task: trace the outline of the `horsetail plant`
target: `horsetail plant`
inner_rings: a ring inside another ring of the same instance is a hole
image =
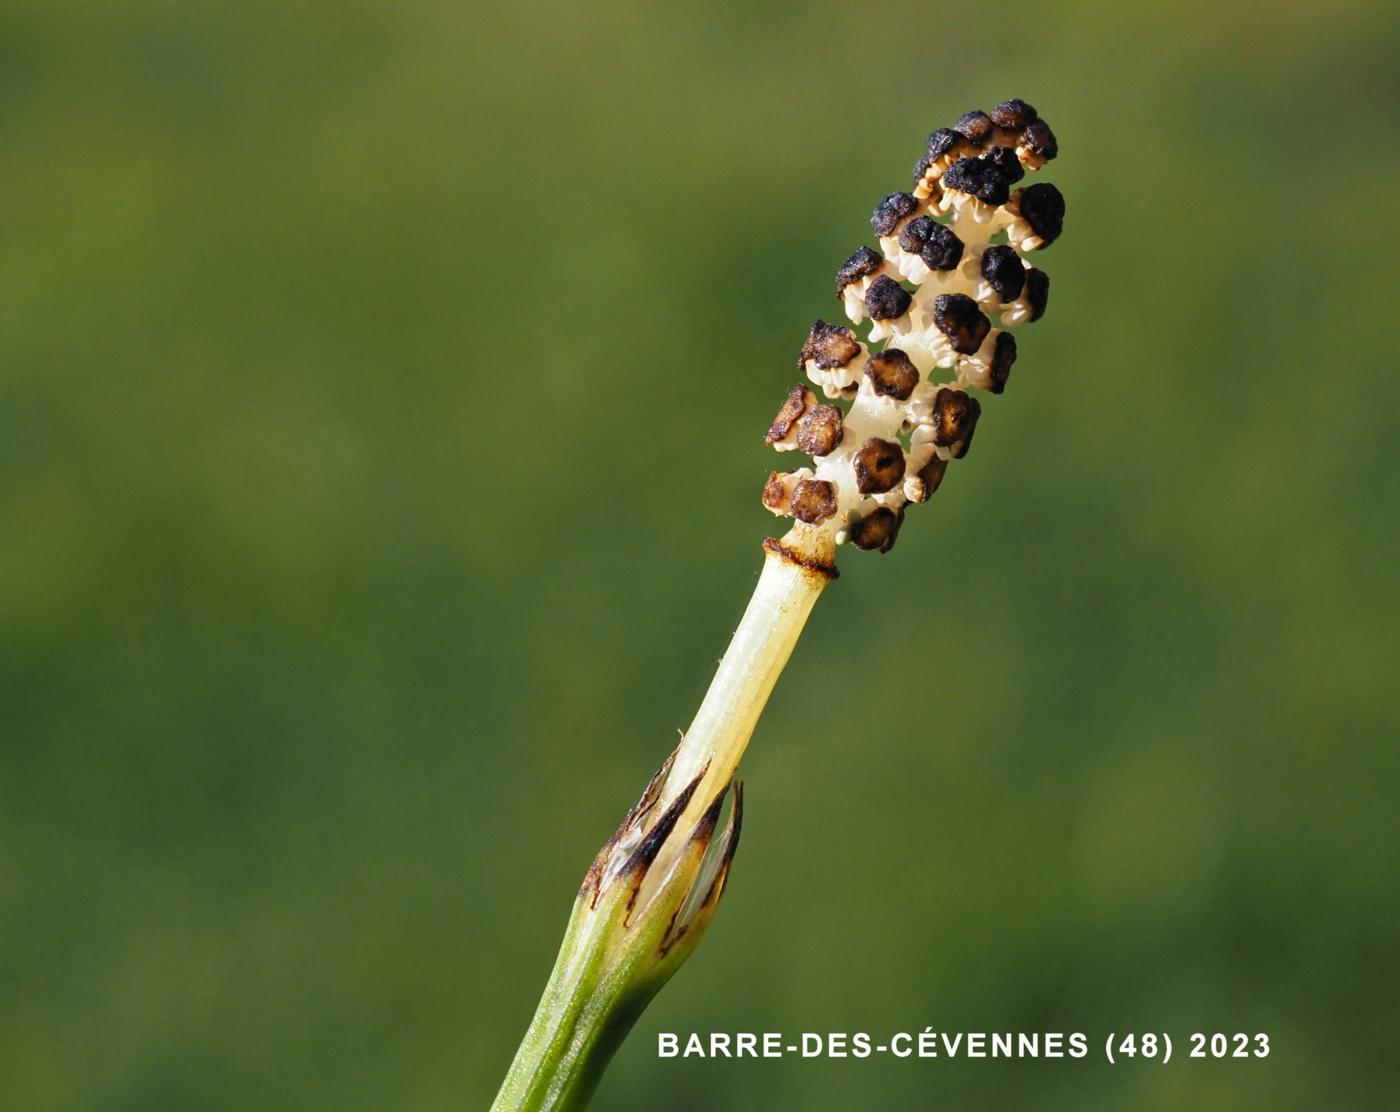
[[[1050,279],[1023,257],[1050,245],[1061,233],[1065,200],[1052,183],[1017,184],[1057,155],[1055,135],[1030,104],[1010,99],[988,113],[973,111],[930,136],[910,192],[891,193],[875,207],[871,222],[880,250],[862,246],[837,270],[836,294],[852,326],[869,325],[863,342],[850,327],[816,320],[800,350],[798,366],[810,382],[794,385],[765,435],[773,449],[806,453],[812,465],[771,473],[762,491],[763,505],[794,522],[784,537],[764,540],[765,561],[757,586],[693,723],[586,873],[551,978],[494,1105],[496,1111],[581,1108],[611,1057],[651,998],[693,950],[717,909],[738,844],[743,811],[742,785],[735,783],[727,822],[719,826],[724,801],[756,722],[822,589],[837,576],[835,549],[848,541],[860,549],[887,552],[894,544],[909,504],[925,502],[937,491],[950,464],[968,454],[982,410],[976,392],[1003,393],[1018,352],[1011,328],[1040,318],[1046,307]]]

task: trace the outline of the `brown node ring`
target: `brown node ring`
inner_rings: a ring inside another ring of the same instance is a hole
[[[839,577],[839,571],[834,563],[801,553],[797,549],[778,538],[769,537],[764,539],[762,547],[769,554],[801,569],[810,575],[829,581]]]

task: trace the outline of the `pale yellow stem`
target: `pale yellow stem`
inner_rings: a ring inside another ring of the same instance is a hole
[[[765,544],[765,563],[753,595],[694,720],[681,741],[654,813],[659,814],[708,765],[707,772],[676,829],[689,829],[731,779],[748,744],[763,709],[823,588],[835,576],[833,530],[797,525],[782,541]],[[659,878],[666,875],[668,862],[659,858],[651,873]]]

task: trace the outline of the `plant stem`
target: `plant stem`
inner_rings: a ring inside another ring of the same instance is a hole
[[[834,547],[829,533],[798,525],[781,541],[766,545],[764,565],[753,594],[700,707],[679,746],[661,793],[660,807],[664,808],[704,769],[708,769],[679,824],[683,828],[696,819],[716,788],[730,781],[751,738],[756,724],[823,588],[834,576]],[[658,858],[659,872],[666,862]]]
[[[596,916],[582,897],[574,908],[550,981],[492,1108],[494,1112],[543,1109],[561,1110],[583,1108],[596,1086],[604,1069],[654,992],[635,994],[603,991],[608,946],[601,936],[613,924],[609,918]]]
[[[701,706],[676,752],[596,859],[577,898],[555,966],[532,1021],[493,1106],[493,1112],[577,1109],[586,1103],[609,1060],[653,996],[692,951],[714,913],[737,842],[741,809],[737,798],[720,845],[707,855],[722,801],[760,715],[822,589],[835,574],[831,533],[798,525],[783,541],[769,541],[757,586]]]

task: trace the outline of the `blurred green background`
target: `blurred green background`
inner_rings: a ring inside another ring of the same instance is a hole
[[[1395,464],[1400,29],[1388,3],[874,7],[851,5],[68,3],[10,0],[0,17],[0,1106],[19,1110],[485,1108],[534,1007],[583,869],[694,710],[758,571],[768,453],[760,442],[812,318],[837,312],[830,281],[882,194],[905,186],[925,134],[971,107],[1023,95],[1053,122],[1064,152],[1046,175],[1068,194],[1067,234],[1044,257],[1055,294],[971,454],[886,557],[846,553],[745,761],[750,813],[732,885],[709,939],[642,1020],[598,1095],[603,1109],[1395,1108],[1397,1085],[1397,476]],[[657,1031],[913,1031],[1085,1030],[1096,1045],[1090,1061],[658,1061]],[[1266,1062],[1189,1062],[1181,1041],[1191,1030],[1269,1032]],[[1172,1032],[1174,1063],[1102,1065],[1101,1037],[1130,1029]],[[868,683],[850,663],[869,644],[899,645],[891,678]]]

